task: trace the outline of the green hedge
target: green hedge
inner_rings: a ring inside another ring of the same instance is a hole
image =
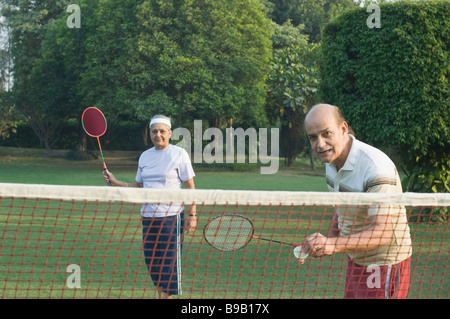
[[[328,24],[323,31],[321,78],[320,94],[324,102],[339,106],[359,138],[378,147],[394,149],[400,156],[406,172],[414,179],[423,174],[432,174],[425,179],[433,181],[420,191],[448,192],[450,179],[450,134],[449,89],[448,76],[450,68],[448,49],[450,36],[450,1],[401,1],[379,5],[381,28],[369,28],[367,22],[375,11],[367,12],[366,8],[360,8],[346,12]],[[431,163],[439,163],[438,173],[429,169],[417,170]]]

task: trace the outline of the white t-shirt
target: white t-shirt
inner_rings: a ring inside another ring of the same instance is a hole
[[[136,181],[143,184],[143,188],[169,189],[181,189],[184,182],[195,176],[189,156],[184,149],[174,145],[169,144],[164,150],[158,150],[153,147],[142,153],[139,159],[138,167],[136,177]],[[170,204],[144,203],[141,209],[141,213],[143,217],[159,217],[172,216],[177,214],[184,210],[184,206],[179,204]]]
[[[381,151],[356,139],[351,134],[352,146],[346,161],[341,169],[337,172],[334,163],[326,163],[326,178],[329,191],[334,192],[363,192],[396,193],[402,193],[402,185],[394,163]],[[360,232],[372,226],[368,217],[379,215],[391,215],[393,231],[393,238],[391,243],[362,253],[349,254],[350,258],[355,262],[361,265],[377,264],[382,265],[395,264],[404,260],[412,254],[410,232],[407,220],[405,206],[385,206],[381,207],[337,207],[339,233],[344,236]]]

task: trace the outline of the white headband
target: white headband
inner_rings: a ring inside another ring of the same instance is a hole
[[[169,128],[169,129],[171,128],[171,124],[170,120],[169,120],[162,118],[154,118],[156,119],[152,119],[149,126],[150,127],[154,124],[159,124],[159,123],[167,125]]]

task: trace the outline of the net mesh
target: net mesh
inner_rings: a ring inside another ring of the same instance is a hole
[[[404,205],[412,243],[411,269],[408,298],[449,298],[449,237],[447,216],[450,205],[450,194],[345,194],[302,192],[281,192],[194,190],[167,191],[102,187],[82,187],[14,184],[0,184],[0,298],[154,298],[157,294],[152,271],[147,266],[143,252],[143,240],[141,206],[143,202],[197,204],[198,224],[196,232],[183,236],[181,253],[177,267],[182,290],[179,298],[238,299],[252,298],[283,299],[316,298],[343,298],[345,290],[348,255],[340,253],[320,258],[308,258],[302,265],[294,255],[293,247],[254,239],[242,249],[235,251],[222,251],[212,248],[204,239],[202,230],[208,221],[222,214],[241,214],[253,222],[255,235],[270,239],[301,244],[306,236],[317,232],[327,234],[335,209],[349,211]],[[171,248],[166,247],[159,252],[164,256]]]

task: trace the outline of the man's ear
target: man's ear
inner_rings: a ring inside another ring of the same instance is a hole
[[[341,129],[343,134],[344,135],[349,133],[349,127],[347,122],[346,121],[342,121],[341,125]]]

